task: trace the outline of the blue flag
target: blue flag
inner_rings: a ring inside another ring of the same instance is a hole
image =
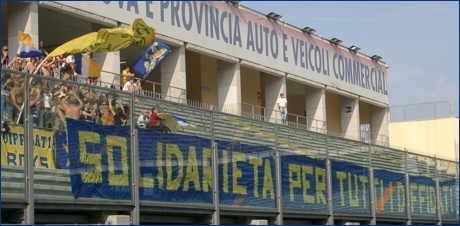
[[[139,56],[132,69],[141,77],[141,83],[143,83],[160,62],[169,54],[170,50],[169,46],[156,39],[155,40],[152,45],[149,46],[148,49]]]

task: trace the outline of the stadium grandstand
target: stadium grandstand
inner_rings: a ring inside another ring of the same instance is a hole
[[[368,56],[355,46],[343,46],[338,38],[328,39],[315,34],[313,27],[298,28],[284,21],[275,13],[260,13],[237,2],[141,1],[103,1],[69,2],[42,1],[38,2],[2,2],[2,99],[1,224],[333,224],[458,224],[458,160],[391,147],[390,140],[390,109],[388,103],[387,66],[379,55]]]

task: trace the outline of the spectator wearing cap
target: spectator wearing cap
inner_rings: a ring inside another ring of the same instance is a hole
[[[137,122],[137,126],[140,128],[146,129],[146,127],[149,122],[149,111],[147,110],[141,110],[141,113],[138,118]]]
[[[2,65],[8,65],[9,61],[8,52],[8,48],[7,46],[3,46],[2,49]]]
[[[136,84],[135,81],[136,83],[136,78],[132,77],[131,78],[130,76],[129,81],[126,82],[123,87],[123,91],[128,92],[134,92],[139,90],[139,89]]]

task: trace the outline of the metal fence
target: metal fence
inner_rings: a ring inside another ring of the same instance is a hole
[[[128,192],[136,191],[137,195],[124,200],[93,197],[75,199],[72,192],[69,170],[64,169],[65,161],[58,167],[40,160],[37,165],[58,168],[52,170],[36,167],[33,152],[43,146],[34,142],[32,109],[33,95],[24,95],[25,110],[27,117],[20,126],[24,126],[22,137],[19,129],[4,140],[14,145],[22,141],[23,160],[20,167],[2,163],[2,198],[31,204],[24,207],[29,220],[36,199],[40,203],[71,203],[71,207],[80,204],[97,206],[102,204],[114,206],[112,210],[129,209],[133,217],[141,212],[159,208],[181,209],[182,213],[189,214],[194,209],[206,210],[214,216],[212,224],[219,224],[219,209],[226,210],[226,215],[232,215],[241,210],[262,216],[268,212],[275,216],[278,224],[282,224],[284,214],[292,216],[301,214],[326,219],[329,224],[334,224],[334,217],[347,217],[365,223],[375,224],[379,219],[402,223],[427,223],[458,222],[458,214],[454,214],[458,195],[449,191],[458,188],[458,163],[372,144],[270,122],[215,111],[212,106],[192,106],[200,103],[183,104],[166,99],[123,92],[119,90],[68,81],[69,90],[84,90],[93,91],[109,98],[116,97],[121,108],[128,106],[129,122],[127,126],[100,127],[92,125],[106,123],[97,119],[85,125],[111,133],[124,132],[127,141],[111,136],[118,143],[109,147],[130,156],[122,158],[111,152],[110,156],[105,152],[108,145],[107,139],[100,139],[90,127],[81,131],[85,140],[70,139],[84,147],[83,161],[92,167],[77,170],[98,170],[97,152],[113,159],[99,169],[113,178],[133,178],[132,184],[127,183]],[[166,134],[142,132],[135,126],[141,110],[159,107],[163,110],[185,120],[188,125],[176,128],[176,134]],[[180,174],[172,167],[180,167],[191,175],[196,175],[196,179],[187,178],[189,184],[198,184],[204,173],[198,174],[199,170],[207,172],[205,180],[208,193],[201,197],[204,203],[194,202],[191,196],[203,191],[195,189],[196,193],[186,193],[191,187],[177,189],[176,185],[184,182],[171,178]],[[157,162],[168,171],[170,186],[160,191],[170,195],[160,195],[154,191],[159,188],[149,184],[161,178],[152,179],[153,171],[141,175],[140,167],[147,168],[157,166]],[[33,94],[33,86],[27,82],[31,77],[49,80],[49,84],[61,80],[20,73],[14,73],[25,82],[21,88],[24,92]],[[51,121],[57,122],[46,131],[62,137],[64,144],[71,145],[64,133],[57,114]],[[166,160],[145,162],[141,153],[152,157],[152,152],[163,152],[163,142],[168,146]],[[129,166],[110,175],[109,169],[114,170],[114,159]],[[239,184],[243,180],[250,180],[249,185],[260,184],[262,189],[246,189]],[[139,187],[151,186],[143,193],[153,199],[139,201]],[[106,112],[108,102],[104,101],[94,109]],[[229,181],[235,185],[234,189],[219,190],[228,185]],[[58,145],[45,150],[54,152],[63,145]],[[184,156],[173,163],[172,156],[180,156]],[[91,177],[89,172],[87,179],[96,181],[99,177]],[[455,183],[443,186],[438,183],[449,183],[456,179]],[[131,223],[140,224],[139,218],[135,218]],[[263,174],[255,183],[255,174]],[[176,201],[176,198],[191,200],[187,202]],[[66,95],[73,96],[73,92],[69,91]],[[250,196],[240,191],[249,191]],[[156,138],[158,142],[148,143]],[[186,147],[176,148],[177,144]],[[125,171],[130,173],[123,177]]]
[[[450,117],[455,116],[459,117],[459,105],[458,101],[452,101],[450,100],[448,101],[433,102],[427,103],[413,104],[394,106],[390,106],[390,121],[393,122],[411,121],[415,120],[436,119]]]

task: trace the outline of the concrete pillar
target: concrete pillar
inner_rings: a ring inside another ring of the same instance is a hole
[[[218,78],[218,100],[220,108],[225,112],[232,113],[232,114],[241,115],[241,82],[240,63],[232,63],[220,60],[219,59],[217,64]]]
[[[177,47],[171,46],[171,51],[167,57],[162,60],[161,67],[161,77],[162,89],[161,87],[162,96],[169,100],[177,102],[183,102],[187,100],[186,93],[186,79],[185,46],[182,46]]]
[[[8,2],[8,41],[9,55],[10,62],[19,51],[18,36],[17,37],[18,31],[29,34],[32,38],[34,44],[38,49],[39,41],[38,13],[38,2]]]
[[[283,93],[288,102],[288,114],[289,112],[289,100],[288,96],[286,92],[286,77],[279,77],[265,73],[264,72],[265,88],[265,96],[266,110],[265,117],[266,121],[275,122],[281,123],[281,116],[278,109],[277,102],[280,94]]]
[[[326,92],[325,88],[316,88],[307,86],[306,91],[306,114],[308,121],[308,129],[312,131],[319,132],[323,132],[327,129],[326,124]]]
[[[118,50],[117,52],[105,53],[100,53],[94,52],[93,55],[93,59],[94,57],[96,62],[101,68],[101,76],[100,78],[101,86],[110,88],[112,84],[117,88],[124,85],[125,84],[120,84],[120,53]]]
[[[377,138],[373,136],[372,139],[374,139],[378,145],[389,145],[389,108],[384,108],[376,106],[371,106],[371,132],[374,134],[378,134]]]
[[[341,122],[342,132],[345,138],[357,140],[361,139],[360,138],[360,133],[359,110],[359,103],[358,99],[352,99],[347,97],[341,96],[340,99]]]

